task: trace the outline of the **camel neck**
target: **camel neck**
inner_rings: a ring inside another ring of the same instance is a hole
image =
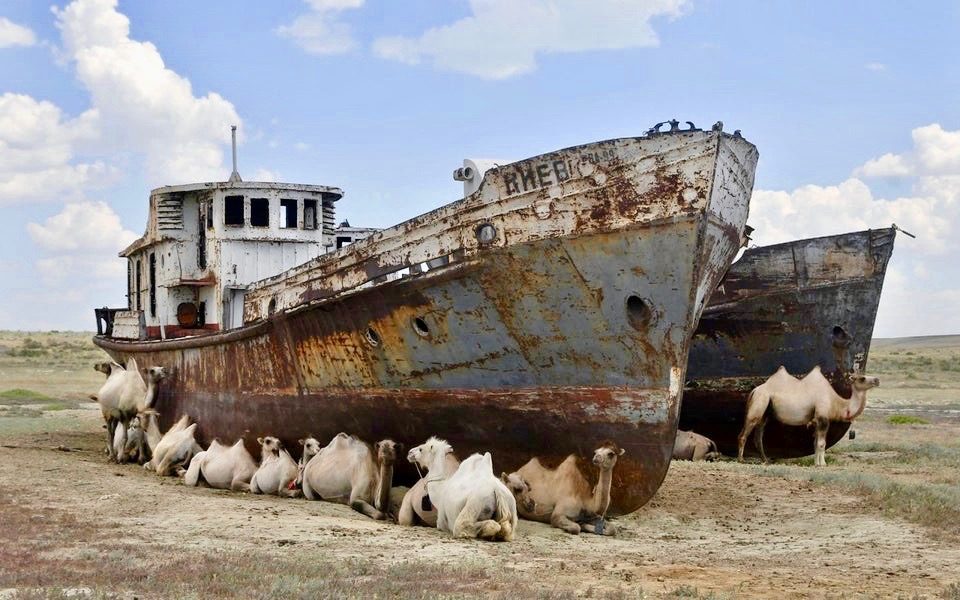
[[[610,491],[612,479],[612,468],[610,469],[601,469],[599,475],[599,480],[593,494],[593,503],[592,512],[599,515],[604,515],[609,505],[610,499]]]
[[[152,453],[162,437],[162,435],[159,429],[156,416],[152,415],[148,417],[148,422],[146,430],[147,443]]]
[[[842,401],[840,419],[846,421],[850,421],[860,415],[865,408],[866,398],[866,390],[861,390],[853,389],[850,398]]]
[[[156,384],[153,380],[149,380],[147,383],[146,393],[144,399],[144,408],[152,408],[156,392]]]
[[[375,507],[382,512],[387,512],[389,507],[390,492],[392,485],[392,479],[394,467],[394,463],[385,461],[380,463],[379,474],[379,481],[378,492]]]

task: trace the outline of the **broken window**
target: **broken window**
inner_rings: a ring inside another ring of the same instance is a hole
[[[224,224],[230,226],[240,226],[244,225],[244,196],[226,196],[224,200]]]
[[[280,228],[297,228],[297,200],[293,199],[280,199],[280,218],[279,220]]]
[[[136,310],[141,310],[141,297],[142,275],[142,259],[138,258],[136,264],[136,288],[135,292],[136,296]]]
[[[150,313],[151,317],[156,317],[156,256],[154,252],[149,255],[149,293]]]
[[[266,198],[252,198],[251,200],[250,225],[256,227],[269,227],[269,200]]]
[[[309,230],[315,230],[317,227],[317,201],[313,199],[304,199],[304,221],[303,228]]]

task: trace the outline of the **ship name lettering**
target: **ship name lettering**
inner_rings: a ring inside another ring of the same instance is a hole
[[[526,192],[565,181],[570,178],[571,169],[565,160],[556,160],[551,163],[542,163],[534,165],[525,165],[521,167],[516,167],[511,171],[504,172],[504,181],[507,194],[514,194]]]

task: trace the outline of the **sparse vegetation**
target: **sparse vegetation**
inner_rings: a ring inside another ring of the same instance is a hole
[[[930,421],[922,418],[910,415],[896,414],[887,418],[888,423],[896,425],[911,425],[916,424],[925,425],[930,424]]]

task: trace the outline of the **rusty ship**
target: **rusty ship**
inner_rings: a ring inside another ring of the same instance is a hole
[[[747,249],[726,274],[703,312],[692,341],[679,427],[693,430],[713,439],[723,454],[737,456],[737,438],[743,423],[747,394],[783,365],[791,374],[802,375],[819,365],[837,392],[847,398],[851,391],[845,376],[855,369],[865,370],[884,278],[898,228],[894,227],[854,232]],[[803,427],[789,427],[770,419],[764,437],[764,448],[770,458],[789,458],[814,454],[813,430]],[[846,434],[850,424],[837,422],[829,427],[828,445],[833,445]],[[756,453],[752,443],[747,444],[747,451]]]
[[[611,438],[627,450],[614,473],[611,512],[622,514],[638,509],[656,492],[669,467],[691,339],[702,309],[742,245],[758,152],[739,132],[725,134],[720,123],[707,131],[673,121],[657,125],[642,136],[589,143],[476,172],[467,167],[457,173],[469,192],[461,199],[382,231],[335,226],[335,204],[344,194],[336,187],[242,181],[235,167],[229,181],[164,187],[152,190],[146,234],[119,254],[128,262],[128,307],[97,309],[98,334],[93,341],[120,362],[134,356],[140,366],[162,365],[171,373],[160,386],[156,403],[164,427],[184,413],[198,421],[201,440],[243,438],[256,457],[256,436],[276,435],[295,451],[297,439],[311,434],[324,441],[342,430],[372,441],[388,437],[411,446],[433,434],[448,439],[461,457],[478,450],[491,450],[498,470],[512,471],[534,456],[557,463],[571,453],[586,458],[601,441]],[[415,474],[397,469],[400,481]],[[587,460],[583,473],[596,477]]]

